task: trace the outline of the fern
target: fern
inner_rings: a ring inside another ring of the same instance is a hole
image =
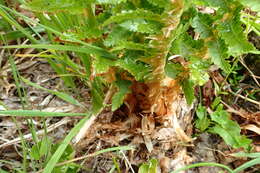
[[[158,22],[153,21],[149,21],[142,19],[135,19],[131,20],[127,20],[119,25],[129,30],[130,31],[144,33],[152,34],[160,32],[160,30],[162,26],[162,24]]]
[[[216,40],[208,42],[209,52],[210,55],[213,63],[217,65],[221,68],[227,73],[230,72],[231,67],[227,60],[225,59],[228,57],[227,50],[226,46],[223,40],[219,39],[217,40]]]
[[[196,2],[197,4],[211,7],[215,7],[219,8],[218,12],[222,14],[228,12],[230,8],[230,5],[235,1],[231,0],[195,0],[195,4]]]
[[[146,45],[141,43],[137,43],[130,41],[121,41],[117,44],[119,45],[115,47],[114,46],[113,51],[118,50],[116,51],[124,49],[133,50],[148,51],[149,47]]]
[[[164,8],[170,5],[171,5],[170,2],[170,0],[149,0],[147,1],[154,5],[160,7]]]
[[[107,38],[105,39],[104,44],[105,45],[109,47],[112,46],[117,45],[121,42],[124,41],[128,40],[127,39],[131,34],[131,32],[130,32],[126,29],[122,27],[118,26],[114,28],[113,29],[109,34]]]
[[[26,1],[26,7],[34,11],[41,12],[47,12],[64,11],[69,11],[75,13],[82,13],[82,11],[85,7],[87,5],[95,1],[93,0],[58,0],[60,1],[54,0],[33,0],[31,1]]]
[[[192,58],[190,59],[191,63],[189,66],[190,70],[190,77],[193,82],[198,85],[202,85],[206,83],[209,79],[209,74],[208,76],[207,69],[208,69],[210,65],[209,61],[205,60],[202,60],[198,58]]]
[[[114,61],[102,58],[101,58],[97,56],[93,61],[92,60],[94,70],[96,74],[106,73],[109,69],[110,67],[115,65],[115,62]]]
[[[101,4],[119,4],[127,1],[125,0],[96,0],[96,3]]]
[[[188,59],[190,57],[196,56],[197,52],[200,52],[202,50],[203,46],[203,42],[200,40],[196,40],[192,39],[192,37],[186,32],[183,33],[183,34],[178,37],[180,38],[178,38],[174,41],[172,45],[171,52],[174,54],[180,55]]]
[[[259,12],[259,6],[256,0],[173,0],[87,0],[26,0],[23,6],[35,12],[40,21],[40,27],[45,28],[52,44],[9,46],[4,48],[38,48],[66,52],[74,57],[75,53],[79,60],[70,59],[68,55],[62,64],[63,68],[56,67],[56,72],[65,73],[68,63],[74,70],[75,76],[82,76],[91,89],[92,107],[93,112],[97,112],[103,108],[104,93],[111,85],[118,90],[112,98],[112,110],[118,109],[124,102],[125,96],[131,92],[131,82],[144,83],[148,86],[147,96],[152,105],[157,105],[158,98],[164,98],[162,94],[167,87],[171,90],[164,82],[171,78],[176,82],[176,92],[184,93],[188,104],[192,104],[195,97],[194,91],[195,86],[205,84],[209,78],[208,69],[214,63],[226,73],[230,73],[230,56],[236,58],[243,54],[255,52],[254,46],[249,42],[240,20],[240,13],[245,7],[251,7],[254,11]],[[214,14],[206,14],[196,8],[198,6],[209,7],[214,10]],[[218,120],[212,117],[213,122],[218,125],[214,131],[224,127]],[[242,141],[243,137],[238,137],[241,131],[229,134],[235,138]],[[23,16],[18,16],[38,26],[38,23]],[[57,61],[52,58],[49,62],[54,66]],[[239,147],[239,145],[226,141],[232,146]],[[74,62],[79,62],[79,71]],[[108,75],[112,75],[111,80],[106,80]],[[237,126],[229,122],[226,117],[222,117],[233,126]],[[208,122],[201,116],[201,120]],[[2,6],[1,9],[8,10]],[[72,79],[69,83],[73,83]]]
[[[194,31],[200,33],[200,38],[203,39],[213,36],[213,31],[212,31],[213,29],[212,24],[213,26],[213,21],[212,17],[208,14],[203,14],[199,13],[193,20],[192,25],[192,27],[196,30]]]
[[[127,71],[132,75],[133,75],[136,80],[138,81],[142,81],[149,78],[150,73],[151,69],[148,65],[143,63],[139,61],[134,60],[129,58],[125,58],[118,60],[117,65],[118,66]]]
[[[128,20],[143,19],[154,21],[158,21],[159,23],[161,20],[161,16],[150,11],[145,10],[141,9],[136,9],[138,10],[132,11],[123,12],[111,17],[107,20],[104,22],[103,26],[105,26],[112,23],[120,23]]]
[[[240,20],[240,15],[241,7],[237,7],[233,14],[231,15],[234,15],[225,21],[220,23],[220,24],[217,28],[221,37],[225,42],[228,46],[228,50],[230,55],[237,56],[243,54],[248,53],[251,51],[255,50],[254,46],[250,43],[248,41],[244,33],[243,32],[242,23]]]
[[[126,80],[120,80],[115,82],[117,87],[118,87],[118,91],[112,98],[112,111],[114,111],[120,107],[124,100],[125,95],[131,92],[129,87],[131,84],[131,82]]]

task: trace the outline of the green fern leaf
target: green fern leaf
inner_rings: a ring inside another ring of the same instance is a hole
[[[118,14],[111,17],[107,20],[104,22],[103,26],[105,26],[112,23],[119,23],[123,22],[127,20],[142,19],[150,20],[152,21],[156,21],[160,22],[161,20],[161,16],[150,11],[142,9],[138,9],[134,11],[123,12]]]
[[[211,122],[207,115],[207,112],[206,107],[205,107],[200,104],[197,109],[196,112],[197,118],[195,122],[195,127],[199,129],[202,132],[206,130],[209,126]]]
[[[153,21],[149,21],[142,19],[137,19],[133,20],[128,20],[120,24],[120,26],[121,26],[129,30],[129,31],[145,33],[158,33],[160,30],[162,26],[162,24],[158,22]]]
[[[54,0],[34,0],[30,1],[26,1],[25,6],[29,8],[34,11],[41,12],[47,12],[64,11],[69,11],[75,13],[82,13],[82,9],[86,7],[86,5],[91,3],[95,1],[93,0],[58,0],[60,1]]]
[[[191,63],[189,66],[190,70],[190,78],[194,83],[199,85],[201,86],[206,83],[209,79],[209,74],[208,76],[207,69],[209,68],[210,64],[207,60],[203,60],[200,58],[196,58],[194,57],[190,59]]]
[[[165,67],[165,74],[169,77],[175,79],[176,79],[181,72],[184,72],[184,69],[182,65],[178,63],[167,63]]]
[[[205,38],[209,37],[213,35],[212,30],[212,28],[213,20],[212,20],[210,15],[208,14],[197,13],[199,14],[194,18],[192,22],[192,27],[196,30],[194,31],[200,33],[200,38],[204,39]]]
[[[101,4],[118,4],[128,1],[126,0],[96,0],[96,3]]]
[[[93,61],[93,69],[94,69],[96,74],[104,73],[108,71],[110,67],[110,66],[114,66],[115,65],[115,61],[113,61],[106,59],[106,60],[103,58],[97,57],[97,55]]]
[[[148,79],[151,69],[149,66],[141,62],[132,59],[132,58],[126,57],[128,58],[123,58],[117,61],[117,66],[118,66],[127,71],[134,76],[137,81]]]
[[[234,1],[232,0],[194,0],[194,4],[195,3],[199,5],[203,5],[206,6],[220,8],[218,9],[222,12],[228,12],[229,10],[230,4]]]
[[[217,28],[221,37],[225,42],[228,46],[228,51],[230,55],[237,56],[250,52],[255,50],[254,46],[250,43],[248,41],[244,33],[243,34],[242,22],[240,22],[240,8],[238,8],[234,13],[234,18],[223,22],[221,23],[220,24]]]
[[[124,49],[131,50],[138,50],[143,51],[147,51],[150,49],[147,46],[147,45],[141,43],[137,43],[130,41],[120,41],[118,45],[119,46],[114,47],[112,50],[112,51],[116,51]]]
[[[154,5],[160,7],[164,8],[165,7],[169,7],[170,4],[170,0],[149,0],[147,1]]]
[[[211,41],[208,43],[209,53],[211,57],[212,62],[218,66],[223,70],[228,73],[230,70],[230,64],[224,59],[228,58],[227,49],[225,44],[223,40],[219,39]]]
[[[118,26],[116,27],[115,27],[105,40],[104,42],[105,46],[109,46],[108,47],[112,46],[117,45],[122,41],[126,41],[127,39],[131,34],[129,31],[122,27]]]
[[[119,108],[122,104],[126,94],[130,93],[131,92],[129,88],[131,84],[131,82],[126,80],[120,80],[116,82],[116,84],[118,88],[119,89],[117,93],[116,92],[112,98],[112,111],[114,111]]]
[[[180,55],[186,58],[191,57],[196,55],[196,52],[200,51],[200,50],[203,46],[203,42],[200,40],[194,40],[189,34],[185,32],[178,38],[174,41],[172,45],[171,52],[174,54]]]

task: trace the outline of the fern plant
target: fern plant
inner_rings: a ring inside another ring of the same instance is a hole
[[[40,22],[38,24],[35,20],[19,15],[29,24],[37,25],[46,31],[48,38],[42,37],[37,32],[39,39],[31,39],[32,45],[7,46],[4,48],[13,48],[17,47],[47,49],[54,57],[47,60],[59,74],[75,74],[91,89],[92,105],[92,111],[95,115],[108,103],[112,103],[112,111],[117,110],[125,102],[130,112],[143,112],[158,117],[166,117],[176,113],[176,107],[184,107],[178,103],[184,92],[186,102],[181,104],[191,105],[194,101],[194,86],[202,85],[209,80],[208,68],[214,63],[227,74],[231,71],[231,63],[242,55],[249,53],[259,53],[253,45],[249,43],[241,21],[241,14],[244,8],[249,6],[256,12],[260,11],[259,4],[254,0],[123,0],[22,0],[22,7],[33,12]],[[77,87],[74,77],[64,75],[63,78],[66,86],[72,88]],[[112,94],[110,101],[103,102],[108,89]],[[1,8],[12,13],[13,11],[2,6]]]

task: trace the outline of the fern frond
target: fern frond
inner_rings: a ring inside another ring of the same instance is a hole
[[[54,0],[35,0],[29,1],[27,0],[25,4],[24,5],[31,10],[38,12],[52,12],[63,11],[67,11],[75,13],[82,13],[82,8],[83,10],[86,6],[87,5],[94,2],[94,0],[58,0],[60,1]]]
[[[241,8],[240,6],[236,8],[233,13],[230,14],[230,18],[229,18],[222,22],[218,25],[217,29],[219,32],[220,37],[223,39],[228,46],[228,51],[230,55],[237,56],[250,52],[255,50],[254,46],[250,43],[248,41],[244,33],[243,32],[242,23],[240,20],[240,14]]]
[[[111,17],[103,23],[103,26],[110,25],[108,24],[115,23],[120,23],[128,20],[143,19],[154,21],[162,22],[161,21],[161,16],[150,11],[142,9],[138,9],[134,11],[131,11],[123,12]]]
[[[154,5],[162,8],[169,7],[170,4],[171,6],[170,2],[171,4],[170,0],[149,0],[147,1]]]

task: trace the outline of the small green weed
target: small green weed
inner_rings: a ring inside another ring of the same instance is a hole
[[[229,145],[235,148],[239,148],[242,147],[247,150],[250,150],[251,148],[250,146],[251,140],[240,134],[241,130],[240,126],[237,122],[230,119],[230,114],[229,116],[228,112],[223,109],[223,105],[219,103],[220,101],[220,97],[216,98],[212,105],[212,106],[215,110],[214,112],[210,113],[209,117],[208,114],[206,107],[199,105],[199,106],[196,112],[198,118],[195,123],[196,128],[197,128],[202,132],[206,130],[212,133],[217,134],[222,137],[225,142]]]
[[[143,163],[140,167],[138,171],[138,173],[157,173],[157,169],[158,163],[156,159],[152,159],[147,163]]]
[[[39,170],[44,169],[44,168],[50,159],[51,157],[56,151],[62,143],[54,144],[51,141],[47,136],[46,136],[42,138],[38,143],[34,144],[30,150],[30,155],[31,159],[35,161],[37,164],[36,169]],[[69,163],[62,166],[55,167],[52,172],[55,173],[63,172],[66,173],[76,173],[80,167],[80,165],[73,163]],[[60,162],[62,162],[73,159],[75,156],[75,151],[72,147],[71,145],[68,145],[66,149],[64,151],[59,161]]]

